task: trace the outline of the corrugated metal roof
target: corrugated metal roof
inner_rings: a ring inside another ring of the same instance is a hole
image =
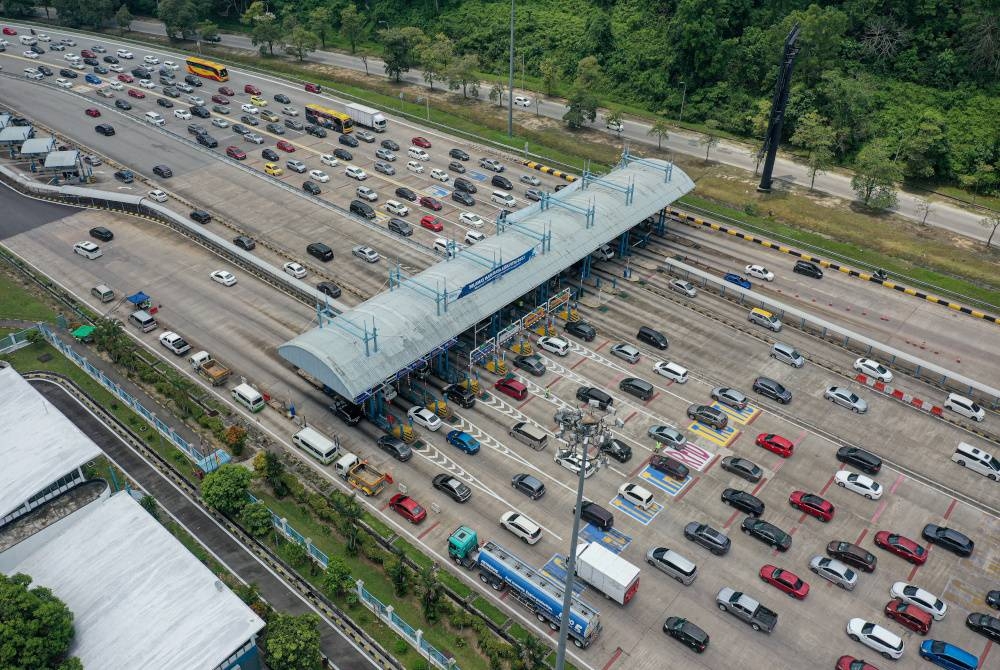
[[[54,169],[71,168],[76,167],[79,161],[80,152],[76,150],[69,150],[65,151],[56,151],[49,153],[46,157],[44,164],[44,169]]]
[[[364,341],[344,328],[329,324],[313,329],[280,346],[278,354],[343,395],[354,399],[405,367],[576,262],[693,189],[695,184],[682,171],[672,168],[669,182],[666,178],[667,161],[645,160],[617,168],[601,179],[621,187],[635,186],[631,204],[626,204],[626,194],[596,181],[585,188],[583,179],[550,197],[578,208],[594,208],[594,225],[587,228],[583,214],[553,205],[543,211],[539,203],[516,212],[508,219],[538,234],[551,233],[551,245],[543,254],[542,244],[535,236],[510,228],[459,253],[456,258],[438,263],[412,278],[430,290],[405,285],[376,296],[335,319],[353,324],[353,330],[378,328],[378,352],[366,355]],[[533,257],[518,268],[464,297],[456,298],[460,288],[490,272],[490,262],[507,263],[533,250]],[[447,308],[434,300],[434,291],[448,294]]]
[[[18,152],[22,155],[28,155],[45,154],[50,152],[56,147],[56,140],[52,137],[44,137],[42,138],[33,138],[25,141]]]
[[[13,143],[22,142],[28,139],[34,132],[32,126],[8,126],[0,130],[0,142]]]

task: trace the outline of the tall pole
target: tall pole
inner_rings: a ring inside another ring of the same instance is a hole
[[[772,173],[781,136],[784,118],[789,99],[791,78],[795,59],[800,50],[797,44],[800,30],[799,24],[795,23],[786,38],[773,98],[769,122],[762,148],[764,156],[764,165],[760,183],[756,190],[763,192],[770,192],[772,184]]]
[[[684,106],[686,98],[686,82],[681,82],[682,87],[682,101],[680,109],[679,119],[678,124],[681,125],[683,121],[683,116]]]
[[[514,57],[515,51],[514,47],[515,31],[515,0],[511,0],[510,23],[509,67],[509,76],[508,87],[509,91],[508,108],[508,136],[513,138],[513,99],[514,77]]]

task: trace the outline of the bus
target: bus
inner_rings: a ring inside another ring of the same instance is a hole
[[[353,132],[354,126],[353,121],[347,114],[328,108],[323,107],[315,104],[307,104],[305,108],[306,119],[311,123],[330,129],[342,134],[348,134]]]
[[[229,77],[227,69],[224,65],[197,57],[189,57],[186,61],[187,72],[191,74],[206,78],[213,79],[221,82],[228,81]]]

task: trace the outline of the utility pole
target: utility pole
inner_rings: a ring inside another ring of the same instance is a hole
[[[508,87],[509,91],[508,110],[508,136],[513,138],[513,99],[514,77],[514,57],[515,51],[514,47],[515,31],[515,0],[511,0],[510,23],[509,69],[509,76]]]
[[[785,112],[789,98],[791,78],[794,62],[799,50],[797,43],[800,29],[799,24],[795,24],[785,39],[783,55],[772,101],[772,107],[767,131],[762,150],[765,154],[764,168],[757,190],[763,192],[770,192],[772,183],[772,173],[780,140]]]
[[[686,98],[686,82],[680,82],[682,86],[682,100],[680,109],[678,125],[681,125],[683,121],[683,116],[684,106]]]

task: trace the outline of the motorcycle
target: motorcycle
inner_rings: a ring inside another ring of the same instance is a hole
[[[877,268],[873,274],[874,279],[878,281],[886,281],[888,278],[888,273],[881,268]]]

